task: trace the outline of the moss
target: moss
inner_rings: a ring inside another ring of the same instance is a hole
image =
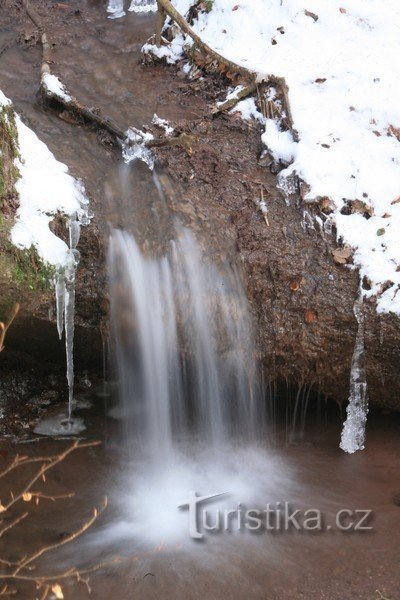
[[[207,13],[211,12],[211,11],[213,7],[214,0],[204,0],[203,5],[204,3],[205,12]]]
[[[49,265],[44,264],[39,257],[33,246],[28,250],[13,249],[15,264],[12,273],[13,282],[18,286],[25,286],[32,291],[36,290],[40,291],[44,291],[49,289],[54,276],[54,268]]]
[[[33,246],[28,250],[22,250],[15,247],[10,240],[10,233],[13,223],[13,219],[6,219],[0,214],[0,289],[10,287],[18,291],[45,291],[50,290],[54,276],[54,267],[46,264],[40,259],[35,248]],[[3,294],[1,294],[1,300],[3,300]]]
[[[12,197],[16,195],[15,184],[19,176],[19,172],[14,163],[15,159],[20,157],[18,143],[18,133],[14,108],[10,105],[0,106],[0,210],[8,197]]]

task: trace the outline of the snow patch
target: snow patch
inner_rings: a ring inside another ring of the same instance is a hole
[[[29,249],[32,245],[37,251],[39,256],[44,262],[54,266],[61,266],[67,263],[69,249],[66,243],[56,236],[50,229],[49,225],[58,212],[72,218],[75,214],[79,218],[87,212],[88,201],[82,184],[69,175],[67,166],[57,160],[44,143],[21,120],[16,114],[16,123],[18,131],[18,140],[21,159],[16,159],[15,163],[20,175],[15,187],[19,197],[19,207],[16,214],[16,222],[11,231],[11,240],[18,247],[22,249]]]
[[[294,174],[309,184],[309,191],[305,199],[311,201],[327,195],[334,203],[338,236],[355,249],[355,263],[370,280],[371,293],[378,296],[378,311],[400,313],[399,285],[400,243],[394,234],[400,230],[400,203],[393,204],[400,196],[399,166],[400,158],[400,74],[392,58],[400,53],[400,5],[397,0],[387,0],[378,6],[375,0],[354,0],[346,5],[340,0],[309,0],[305,7],[303,0],[243,0],[238,4],[233,0],[214,0],[211,12],[199,12],[191,27],[205,42],[227,58],[265,77],[270,74],[285,78],[289,88],[289,97],[298,143],[293,142],[288,132],[282,132],[272,120],[267,120],[263,139],[276,160],[291,164],[280,175],[280,186],[290,189]],[[191,46],[193,41],[180,32],[170,46],[157,49],[154,53],[170,62],[175,62],[181,58],[185,46]],[[365,200],[372,209],[374,222],[360,215],[340,215],[340,211],[347,202],[356,199]],[[189,0],[171,0],[181,14],[185,15],[193,2]],[[245,118],[253,117],[248,98],[238,105]],[[383,239],[377,239],[377,230],[385,228]],[[388,290],[388,281],[394,283]]]
[[[42,76],[42,85],[46,91],[62,98],[67,102],[72,101],[72,97],[68,93],[65,87],[62,83],[57,76],[49,73],[44,73]]]
[[[291,162],[295,158],[297,145],[290,131],[281,131],[277,122],[272,119],[265,119],[265,131],[261,137],[262,141],[268,148],[273,157],[277,162],[280,161],[287,163]]]

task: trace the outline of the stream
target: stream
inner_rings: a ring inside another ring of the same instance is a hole
[[[77,313],[80,327],[91,308],[79,308],[80,290],[102,267],[104,284],[109,286],[111,311],[111,340],[105,355],[104,373],[110,381],[76,394],[74,414],[86,424],[80,435],[103,444],[71,456],[65,464],[56,467],[49,478],[50,493],[61,494],[74,489],[76,497],[49,503],[34,519],[21,524],[7,551],[11,558],[72,531],[106,495],[110,501],[107,511],[86,535],[38,563],[44,571],[63,570],[72,565],[91,565],[122,556],[120,563],[95,571],[90,577],[93,598],[186,599],[238,599],[377,600],[379,591],[392,600],[400,597],[400,509],[394,500],[400,492],[398,428],[400,416],[372,410],[368,423],[368,443],[365,451],[348,456],[337,448],[342,426],[340,409],[313,389],[264,383],[256,357],[253,317],[240,272],[229,256],[215,264],[207,252],[207,231],[199,238],[186,228],[184,211],[171,210],[159,187],[159,175],[137,160],[125,165],[121,156],[93,131],[67,122],[35,102],[40,65],[40,46],[27,44],[27,49],[16,43],[1,55],[0,86],[29,124],[75,177],[82,179],[89,194],[93,228],[104,249],[95,265],[85,252],[92,238],[84,227],[80,244],[81,264],[77,272]],[[155,15],[127,12],[125,18],[107,19],[106,2],[82,0],[86,18],[76,15],[67,25],[55,15],[56,30],[64,42],[54,48],[55,68],[71,92],[88,106],[97,106],[124,128],[150,123],[154,115],[175,121],[198,118],[208,105],[202,95],[189,95],[184,82],[163,66],[140,66],[140,45],[154,32]],[[24,451],[39,455],[60,451],[64,440],[34,436],[36,441],[26,445],[0,439],[1,457]],[[197,496],[225,495],[207,503],[208,514],[191,523],[188,505]],[[321,528],[297,526],[294,519],[285,527],[285,511],[321,516]],[[87,587],[70,581],[63,584],[65,598],[87,599]],[[5,19],[0,29],[0,44],[15,37],[15,24]],[[52,407],[47,417],[57,418],[59,407]],[[86,350],[78,347],[77,366]],[[272,525],[268,528],[268,511],[272,513]],[[262,513],[262,524],[254,520]],[[356,529],[362,515],[366,520]]]

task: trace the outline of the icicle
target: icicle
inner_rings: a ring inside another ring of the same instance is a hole
[[[128,10],[132,12],[141,13],[153,12],[157,11],[157,2],[153,0],[132,0],[130,6]]]
[[[66,357],[67,368],[66,373],[69,391],[68,400],[68,416],[70,420],[71,418],[74,386],[74,371],[73,356],[74,334],[75,297],[75,276],[77,264],[73,251],[69,250],[70,254],[67,266],[65,270],[65,300],[64,311],[65,333]]]
[[[299,185],[298,181],[298,177],[295,172],[290,172],[289,167],[278,174],[277,179],[277,188],[281,190],[284,196],[284,199],[287,206],[290,206],[290,200],[292,195],[298,194],[298,187]]]
[[[65,294],[65,284],[64,271],[60,271],[56,273],[55,280],[56,305],[57,321],[57,329],[60,341],[62,338],[64,323]]]
[[[107,8],[107,12],[110,13],[109,17],[107,18],[114,19],[119,18],[125,16],[125,12],[123,8],[124,2],[124,0],[109,0]]]
[[[80,260],[80,254],[76,247],[79,241],[81,226],[86,225],[90,223],[91,216],[88,209],[88,201],[83,194],[80,200],[80,208],[76,214],[72,216],[68,222],[69,236],[69,248],[66,263],[59,268],[55,276],[56,307],[57,311],[57,328],[60,340],[62,337],[63,330],[65,327],[66,363],[67,363],[66,374],[68,385],[68,421],[71,432],[74,426],[71,420],[72,412],[74,385],[74,365],[73,361],[74,339],[75,297],[75,290],[76,270]],[[70,432],[67,428],[65,433]]]
[[[352,360],[350,379],[350,387],[349,402],[347,408],[347,418],[344,424],[341,437],[340,448],[346,452],[351,453],[364,449],[365,439],[365,433],[368,410],[368,399],[365,366],[364,327],[364,316],[362,310],[362,299],[358,299],[354,305],[354,311],[358,324],[358,328]]]

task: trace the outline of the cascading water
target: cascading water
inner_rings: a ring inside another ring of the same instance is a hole
[[[109,262],[111,307],[121,410],[126,437],[130,441],[140,441],[140,445],[156,462],[165,459],[173,452],[174,443],[189,434],[215,446],[233,437],[248,436],[253,437],[262,420],[256,377],[256,368],[247,303],[237,272],[232,271],[229,277],[223,276],[215,267],[205,264],[194,237],[185,229],[170,246],[168,254],[159,258],[148,258],[141,251],[133,236],[126,232],[114,231],[110,239]]]

